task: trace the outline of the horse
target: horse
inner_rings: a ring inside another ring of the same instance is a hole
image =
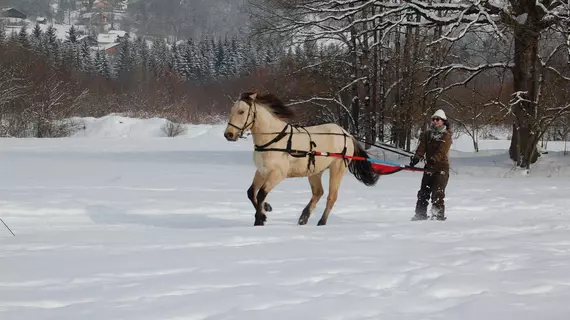
[[[333,157],[315,156],[318,149],[322,154],[339,153],[343,155],[369,158],[368,154],[353,136],[337,124],[330,123],[305,127],[293,125],[287,122],[294,117],[294,112],[271,93],[261,94],[253,92],[243,92],[232,107],[224,136],[228,141],[237,141],[248,129],[253,136],[254,148],[253,159],[256,169],[252,183],[246,193],[255,210],[255,226],[263,226],[267,220],[266,213],[272,211],[271,205],[265,202],[267,195],[281,182],[286,178],[307,177],[313,195],[298,219],[298,225],[305,225],[324,192],[321,180],[322,175],[326,168],[330,170],[329,190],[325,209],[317,225],[324,226],[337,199],[340,183],[347,169],[361,182],[367,186],[375,185],[379,177],[369,161],[353,160],[343,157]]]

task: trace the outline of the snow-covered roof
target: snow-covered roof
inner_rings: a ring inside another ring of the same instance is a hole
[[[119,35],[111,33],[100,33],[97,38],[97,41],[100,43],[115,43],[119,36]]]
[[[99,44],[98,47],[99,50],[107,50],[116,46],[121,45],[118,43],[109,43],[105,44]]]
[[[120,30],[111,30],[107,32],[110,34],[115,34],[120,37],[124,37],[126,35],[126,31]]]
[[[82,41],[82,40],[91,38],[92,39],[91,41],[95,40],[92,36],[88,35],[81,35],[77,37],[77,41]]]

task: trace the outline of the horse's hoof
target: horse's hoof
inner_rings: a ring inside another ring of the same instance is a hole
[[[305,216],[301,216],[298,221],[298,225],[306,225],[308,221],[309,217]]]
[[[264,204],[264,208],[265,212],[272,212],[272,207],[269,203],[265,202]]]
[[[254,226],[263,226],[267,219],[265,215],[261,214],[257,214],[256,213],[255,218]]]
[[[320,220],[319,219],[317,226],[325,226],[326,225],[326,221]]]

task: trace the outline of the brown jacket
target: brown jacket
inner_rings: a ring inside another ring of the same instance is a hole
[[[440,139],[433,137],[433,133],[431,131],[427,131],[421,134],[419,140],[419,145],[416,151],[415,155],[420,158],[425,157],[426,164],[425,167],[431,169],[450,169],[450,164],[448,155],[452,142],[452,133],[447,129],[443,134]]]

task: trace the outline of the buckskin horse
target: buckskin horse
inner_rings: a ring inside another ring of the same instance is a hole
[[[360,182],[368,186],[376,185],[379,175],[368,161],[357,161],[341,157],[331,157],[321,156],[330,153],[369,158],[367,153],[351,135],[338,125],[331,123],[307,127],[295,126],[285,121],[293,117],[293,111],[282,103],[276,96],[270,93],[264,95],[245,91],[233,105],[224,136],[229,141],[234,141],[243,136],[247,129],[251,131],[254,143],[254,162],[257,169],[251,186],[247,191],[247,195],[255,209],[255,226],[263,226],[267,220],[265,212],[269,212],[273,209],[265,200],[268,194],[284,179],[295,177],[308,177],[312,193],[312,197],[297,221],[299,225],[305,225],[324,192],[321,180],[322,175],[326,168],[330,170],[329,190],[325,211],[318,222],[319,226],[326,225],[328,217],[337,199],[339,186],[347,168]]]

